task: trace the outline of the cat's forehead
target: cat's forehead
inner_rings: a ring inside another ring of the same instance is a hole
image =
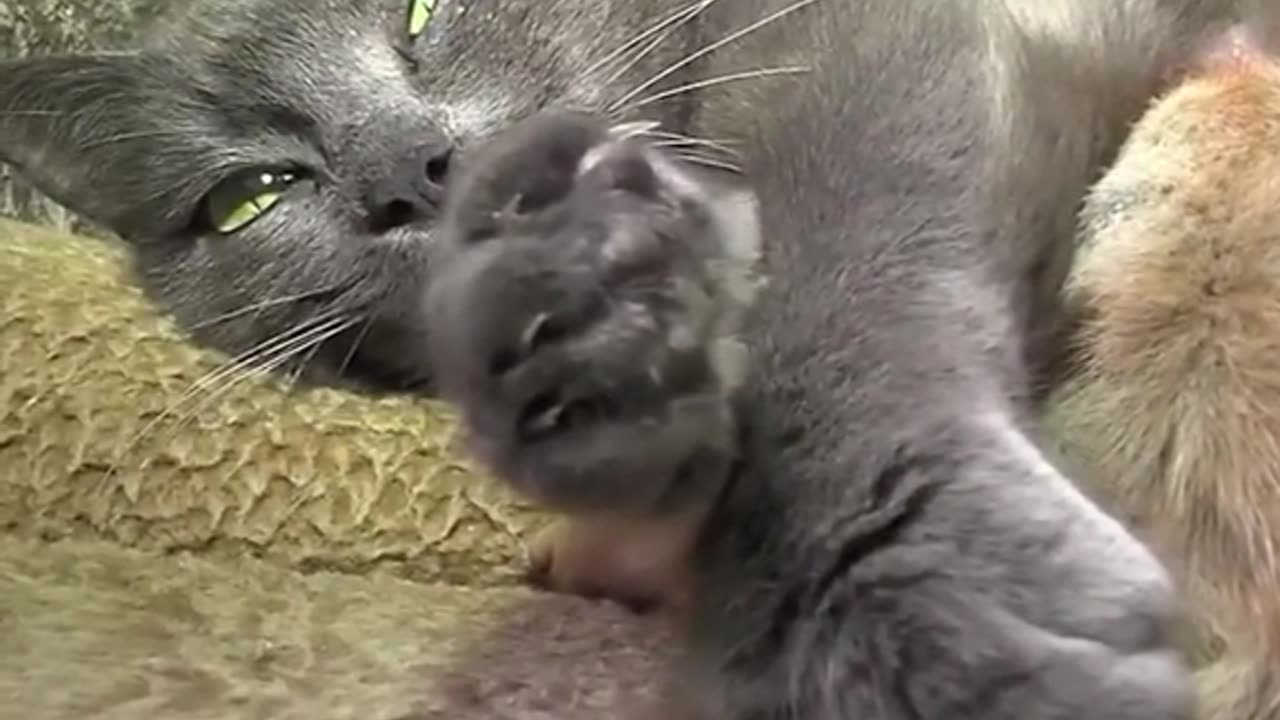
[[[372,29],[368,22],[396,7],[408,7],[408,0],[317,0],[313,3],[302,0],[214,0],[210,2],[183,1],[182,11],[172,17],[162,32],[164,41],[174,46],[184,40],[193,40],[210,45],[252,45],[256,46],[283,45],[313,46],[341,42],[362,31]]]
[[[642,42],[675,8],[688,12],[683,0],[432,0],[428,29],[411,37],[407,28],[414,0],[178,0],[192,4],[152,36],[145,53],[153,60],[132,124],[152,128],[153,156],[179,157],[194,170],[296,162],[350,168],[382,155],[396,155],[405,139],[422,135],[427,124],[465,147],[548,105],[602,110],[626,87],[670,64],[682,51],[678,36],[660,46]],[[638,48],[645,51],[642,61],[626,54]]]
[[[642,5],[618,0],[430,0],[427,4],[434,8],[431,24],[420,40],[409,43],[403,34],[415,0],[216,0],[207,3],[184,0],[186,11],[169,24],[157,39],[169,54],[194,56],[236,56],[238,62],[265,65],[258,69],[270,70],[268,63],[305,55],[313,62],[332,64],[331,59],[360,53],[375,45],[397,42],[412,46],[415,53],[442,59],[456,55],[499,62],[535,50],[576,48],[589,52],[633,38],[639,23],[656,16],[671,0],[656,0]]]
[[[368,107],[370,101],[408,102],[403,53],[409,53],[421,64],[411,81],[415,95],[432,103],[499,104],[540,94],[562,96],[579,84],[587,67],[637,35],[640,27],[653,21],[671,0],[652,0],[652,5],[610,0],[434,0],[431,24],[419,38],[407,38],[406,27],[413,0],[215,0],[194,3],[155,40],[154,48],[173,62],[180,84],[195,88],[224,109],[229,104],[314,103],[303,112],[347,114],[362,105],[375,112],[386,108]]]
[[[388,40],[385,26],[392,9],[405,3],[398,0],[217,0],[213,2],[193,4],[154,38],[154,48],[188,71],[199,72],[202,66],[211,72],[271,77],[301,67],[318,71],[328,68],[339,68],[351,58],[367,54],[372,48],[386,45]]]

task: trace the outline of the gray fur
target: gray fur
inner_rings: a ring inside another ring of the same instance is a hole
[[[1175,59],[1226,5],[1182,0],[1080,0],[937,2],[926,0],[817,0],[674,73],[660,88],[762,67],[807,66],[807,74],[723,84],[625,114],[605,107],[681,57],[789,5],[783,0],[718,0],[615,80],[597,61],[682,5],[672,0],[439,0],[440,22],[402,58],[393,49],[404,3],[376,0],[243,0],[202,9],[169,40],[133,56],[21,61],[0,67],[0,153],[52,195],[132,240],[144,285],[204,342],[235,353],[284,331],[318,310],[316,303],[286,303],[210,325],[207,319],[274,298],[337,286],[321,303],[359,320],[311,357],[316,372],[386,389],[440,388],[462,407],[479,449],[514,485],[561,508],[645,512],[715,500],[698,548],[687,692],[707,720],[1191,718],[1190,679],[1165,634],[1176,609],[1167,576],[1151,555],[1042,458],[1026,418],[1043,352],[1056,327],[1056,297],[1077,205]],[[580,175],[582,155],[605,144],[610,124],[640,116],[696,137],[734,139],[758,202],[766,283],[746,318],[719,261],[745,260],[720,184],[693,166],[651,176],[657,148],[629,144]],[[202,194],[231,168],[280,162],[313,171],[280,206],[233,237],[217,237],[190,223]],[[373,233],[360,199],[426,137],[454,143],[452,182],[442,208],[425,191],[414,223]],[[746,378],[727,378],[719,349],[741,330]],[[678,192],[685,180],[708,187],[706,195]],[[584,109],[585,117],[536,111]],[[542,432],[520,432],[532,416]]]
[[[426,252],[434,233],[431,215],[386,232],[370,228],[361,198],[408,150],[443,131],[462,149],[547,103],[598,108],[609,97],[599,83],[618,66],[590,67],[658,17],[643,5],[622,0],[559,3],[530,0],[441,4],[438,20],[413,49],[414,63],[399,57],[394,44],[403,45],[404,0],[234,1],[196,4],[135,54],[14,60],[0,69],[0,154],[44,192],[134,243],[139,274],[146,289],[201,341],[232,353],[244,353],[327,309],[355,319],[348,331],[324,344],[315,354],[296,353],[318,379],[329,381],[341,374],[372,389],[429,389],[431,369],[405,347],[422,346],[425,331],[417,306],[426,281]],[[281,163],[309,168],[319,181],[301,183],[281,206],[229,239],[192,225],[204,193],[233,170]],[[673,60],[680,46],[661,47],[617,82],[629,87]],[[330,292],[217,321],[250,305],[324,289]],[[466,18],[451,22],[452,11],[470,5]]]

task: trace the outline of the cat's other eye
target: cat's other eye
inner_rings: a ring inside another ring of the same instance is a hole
[[[437,0],[409,0],[409,4],[406,25],[407,36],[411,39],[415,39],[425,31],[435,11]]]
[[[230,234],[236,232],[263,215],[278,203],[285,191],[298,179],[295,173],[286,170],[254,169],[235,174],[215,186],[205,198],[204,216],[207,221],[219,234]]]

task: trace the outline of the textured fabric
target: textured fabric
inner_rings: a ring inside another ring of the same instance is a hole
[[[220,557],[253,554],[296,568],[361,572],[380,569],[411,578],[481,585],[512,582],[523,555],[520,537],[542,518],[473,468],[453,447],[453,422],[439,405],[400,399],[372,399],[334,390],[291,390],[281,378],[249,378],[233,383],[231,374],[191,391],[208,374],[224,366],[227,358],[197,349],[174,332],[125,278],[115,249],[102,241],[66,236],[23,225],[0,223],[0,490],[0,526],[21,537],[106,537],[125,545],[160,552],[179,550]]]
[[[621,688],[646,694],[657,680],[652,649],[662,641],[654,628],[609,606],[535,594],[517,587],[526,536],[546,518],[476,471],[454,447],[454,425],[440,405],[400,399],[372,399],[333,390],[292,390],[278,377],[191,388],[226,360],[187,344],[129,283],[112,244],[0,221],[0,718],[138,720],[225,718],[408,720],[412,718],[604,718],[633,701]]]
[[[383,575],[360,577],[334,573],[302,574],[249,558],[214,561],[184,556],[158,557],[102,541],[43,543],[0,536],[0,719],[41,720],[625,720],[653,698],[663,638],[660,629],[616,609],[562,596],[538,596],[514,589],[476,589],[412,582]]]

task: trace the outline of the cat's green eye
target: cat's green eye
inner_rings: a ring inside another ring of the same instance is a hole
[[[231,234],[244,227],[271,209],[281,198],[285,190],[296,181],[296,175],[286,171],[264,170],[252,170],[232,176],[215,187],[206,198],[206,213],[208,222],[221,234]]]
[[[425,30],[431,19],[438,0],[409,0],[409,7],[407,21],[407,33],[410,38],[415,38]]]

